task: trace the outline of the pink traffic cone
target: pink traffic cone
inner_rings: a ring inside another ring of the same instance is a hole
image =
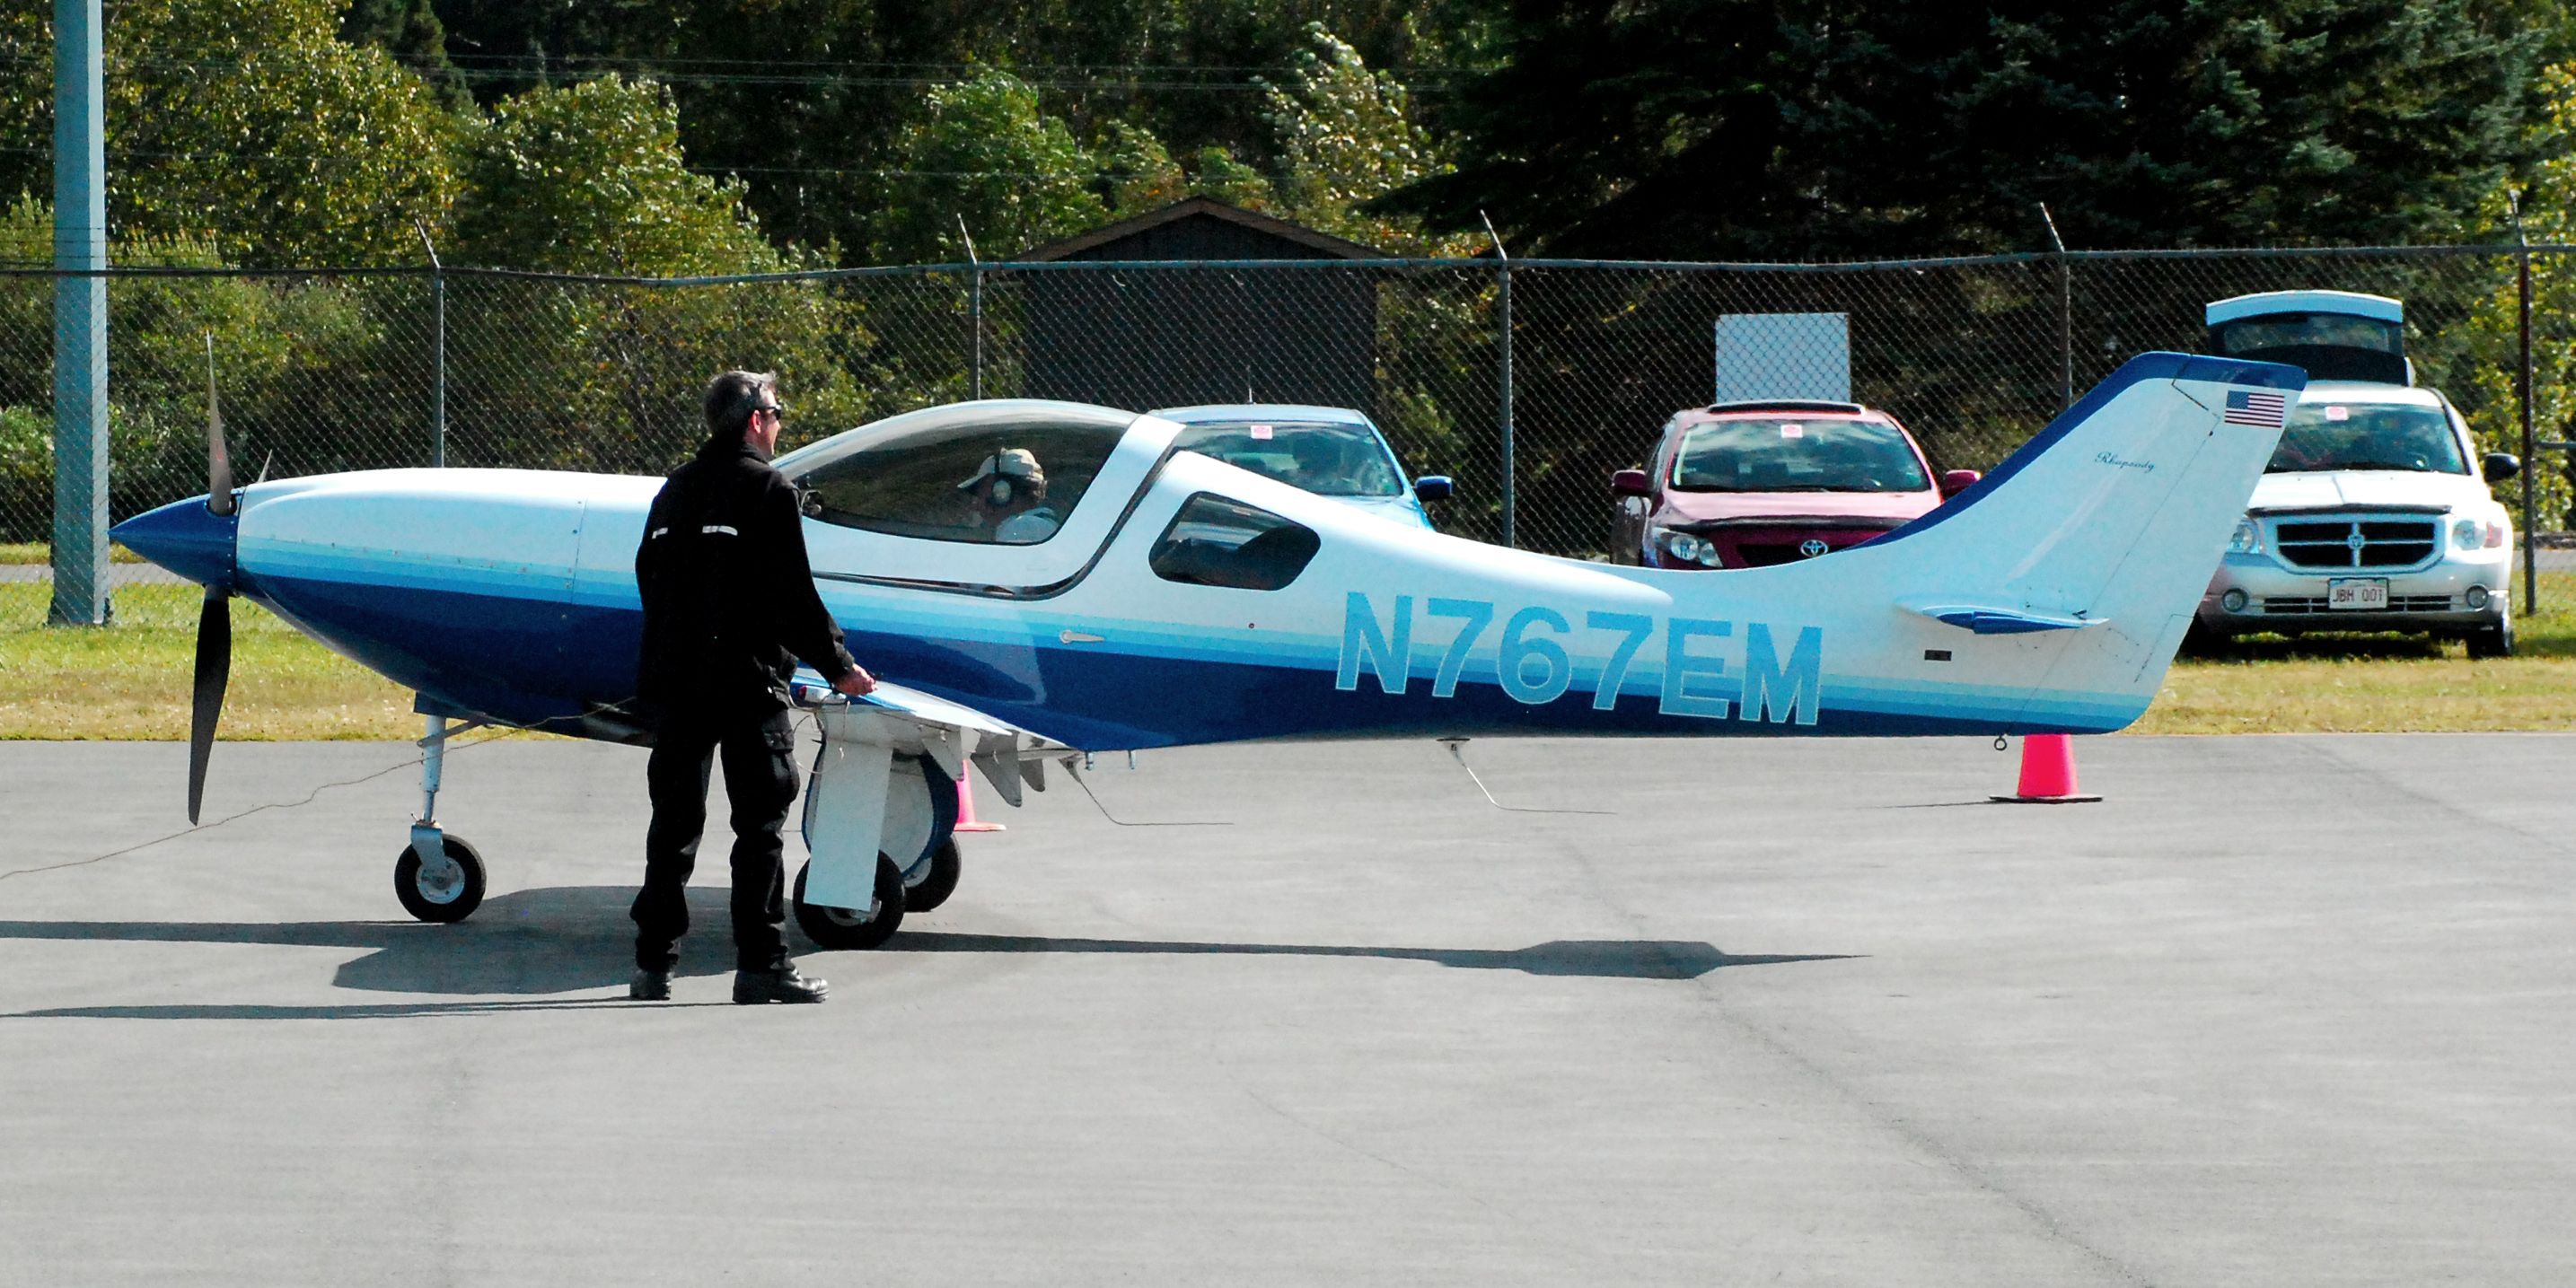
[[[2070,734],[2034,734],[2026,736],[2016,795],[1992,797],[1994,801],[2016,803],[2075,803],[2099,801],[2103,797],[2079,793]]]
[[[953,831],[964,833],[1000,832],[1007,829],[1003,824],[982,821],[977,818],[974,810],[971,786],[971,773],[958,778],[957,786],[959,801],[957,821]]]

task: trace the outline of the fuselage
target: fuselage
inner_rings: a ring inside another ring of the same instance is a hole
[[[2116,730],[2142,712],[2274,438],[2246,432],[2213,454],[2166,370],[2102,389],[2050,432],[2061,437],[2094,417],[2105,460],[2063,459],[2064,479],[2030,478],[2016,505],[1972,494],[1931,520],[1824,560],[1717,576],[1563,560],[1400,527],[1194,453],[1171,451],[1172,423],[1135,416],[1043,543],[1001,546],[808,517],[804,533],[820,590],[860,660],[876,673],[1075,747],[1100,750],[1253,739],[1491,734],[1854,735]],[[658,479],[531,471],[380,470],[249,486],[228,545],[200,500],[131,519],[118,535],[146,555],[256,600],[325,644],[420,692],[426,709],[603,736],[627,736],[640,617],[632,561]],[[1302,530],[1303,561],[1274,589],[1209,583],[1175,571],[1181,546],[1251,557],[1203,515],[1267,515],[1255,525]],[[2039,609],[2085,629],[1971,630],[1922,606],[1953,601]],[[2155,546],[2160,565],[2114,579],[2107,550]]]

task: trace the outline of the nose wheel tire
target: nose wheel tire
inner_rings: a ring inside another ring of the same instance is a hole
[[[478,851],[459,837],[448,835],[440,840],[447,863],[437,867],[427,865],[415,847],[407,844],[398,859],[394,874],[395,893],[405,910],[419,921],[444,924],[462,921],[478,907],[486,891],[486,871]]]
[[[862,911],[809,904],[805,898],[810,862],[800,868],[794,883],[792,905],[799,926],[818,947],[828,950],[872,949],[885,943],[899,927],[906,909],[906,893],[902,872],[882,853],[878,856],[871,907]]]
[[[952,895],[960,879],[962,862],[958,845],[953,838],[943,838],[905,876],[903,902],[906,912],[925,912],[938,908]]]

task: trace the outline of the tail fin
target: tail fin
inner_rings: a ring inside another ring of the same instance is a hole
[[[2117,728],[2135,717],[2154,693],[2279,437],[2287,409],[2307,380],[2294,366],[2149,352],[2129,361],[1985,478],[1940,509],[1869,544],[1904,570],[1902,606],[1977,633],[2060,632],[2043,673],[2025,677],[2035,692],[2028,730]],[[2059,723],[2047,713],[2052,693],[2120,718]]]

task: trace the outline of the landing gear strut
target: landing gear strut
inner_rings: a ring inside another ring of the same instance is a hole
[[[428,715],[426,737],[417,744],[424,749],[422,779],[423,809],[411,829],[411,840],[397,860],[394,875],[395,892],[404,909],[420,921],[435,923],[461,922],[477,908],[485,895],[486,872],[478,851],[462,839],[445,835],[435,821],[435,801],[439,789],[446,740],[452,735],[474,727],[481,722],[462,722],[451,727],[445,716]]]

